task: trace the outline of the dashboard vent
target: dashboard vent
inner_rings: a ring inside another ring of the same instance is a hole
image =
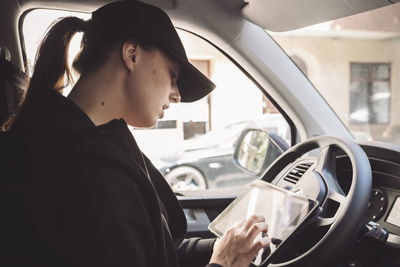
[[[284,179],[286,181],[293,184],[296,184],[303,175],[310,167],[313,163],[304,163],[298,165],[288,173]]]

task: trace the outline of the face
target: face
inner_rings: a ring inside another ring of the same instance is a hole
[[[133,65],[133,69],[129,74],[125,84],[126,102],[126,107],[124,117],[128,124],[137,127],[151,127],[155,125],[158,119],[162,118],[166,109],[170,107],[171,103],[178,103],[181,99],[177,85],[177,79],[179,75],[179,65],[170,58],[163,52],[157,49],[147,50],[137,46],[136,48],[135,61]]]

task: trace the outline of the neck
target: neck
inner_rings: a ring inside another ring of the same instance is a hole
[[[85,112],[95,125],[100,125],[108,122],[112,120],[121,118],[121,106],[116,103],[120,103],[122,84],[117,81],[122,81],[124,77],[118,77],[124,74],[123,72],[115,71],[111,65],[109,68],[106,66],[102,68],[87,74],[82,74],[78,81],[68,96],[68,98],[81,108]]]

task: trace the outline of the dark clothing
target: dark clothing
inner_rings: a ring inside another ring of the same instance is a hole
[[[101,126],[95,126],[88,116],[72,102],[54,91],[49,91],[35,103],[23,111],[9,134],[10,140],[5,142],[12,150],[8,151],[7,158],[2,158],[2,186],[0,199],[3,213],[0,225],[0,266],[205,266],[210,259],[214,240],[183,239],[186,229],[186,219],[178,201],[163,177],[146,157],[142,155],[124,120],[113,120]]]

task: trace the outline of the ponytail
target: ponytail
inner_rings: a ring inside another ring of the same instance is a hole
[[[63,89],[64,85],[64,78],[66,74],[68,83],[72,81],[72,77],[68,62],[68,51],[70,42],[75,33],[84,30],[85,21],[79,18],[73,17],[67,17],[59,20],[54,23],[53,24],[41,43],[39,50],[36,56],[36,60],[34,72],[29,85],[27,96],[32,95],[32,96],[40,94],[41,91],[50,89],[59,90]]]
[[[18,118],[19,114],[36,99],[48,90],[54,90],[61,91],[65,86],[64,78],[67,77],[67,85],[72,81],[72,76],[68,61],[68,52],[70,42],[75,33],[86,30],[85,27],[88,23],[78,17],[66,17],[60,19],[52,24],[41,43],[38,51],[36,55],[34,72],[29,84],[25,97],[21,104],[16,116],[11,117],[3,126],[4,129],[10,129]]]

